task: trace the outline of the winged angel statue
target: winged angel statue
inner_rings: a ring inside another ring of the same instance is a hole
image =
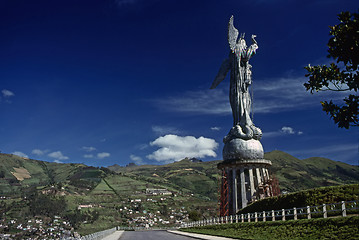
[[[252,67],[249,63],[249,59],[255,54],[258,47],[257,43],[255,39],[256,35],[252,35],[252,44],[248,48],[244,38],[245,34],[243,32],[237,42],[237,40],[239,33],[233,24],[233,16],[230,17],[228,28],[228,40],[230,49],[229,58],[224,60],[215,79],[212,84],[211,89],[213,89],[217,87],[219,83],[223,81],[230,69],[230,90],[229,94],[231,109],[232,107],[233,121],[233,126],[228,135],[223,140],[225,143],[235,138],[240,138],[246,140],[253,139],[260,140],[262,133],[259,128],[255,127],[250,117],[251,105],[251,99],[249,91],[249,87],[252,82],[251,76],[252,74],[251,69]]]

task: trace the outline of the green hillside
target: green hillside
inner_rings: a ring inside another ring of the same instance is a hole
[[[100,169],[89,167],[83,164],[65,164],[35,160],[21,157],[11,154],[0,154],[0,194],[11,195],[17,195],[21,194],[22,190],[32,187],[43,187],[61,183],[69,183],[69,187],[67,188],[70,192],[75,190],[81,184],[87,187],[96,185],[96,182],[99,182],[103,173]]]
[[[0,200],[0,204],[5,206],[0,214],[5,214],[6,219],[32,220],[34,212],[28,199],[34,198],[34,203],[45,200],[51,203],[64,202],[65,211],[60,216],[65,219],[78,219],[73,225],[82,235],[119,225],[126,226],[143,226],[148,223],[155,227],[167,226],[168,224],[179,225],[181,221],[186,221],[191,212],[203,217],[212,217],[217,215],[218,191],[220,173],[216,166],[220,161],[203,162],[197,159],[188,159],[165,165],[144,165],[138,166],[131,164],[125,168],[118,165],[98,168],[87,166],[83,164],[64,164],[34,160],[20,157],[10,154],[0,154],[0,195],[4,200]],[[274,151],[265,154],[265,158],[271,160],[273,164],[271,170],[279,180],[279,184],[282,191],[292,192],[317,187],[359,183],[359,167],[323,158],[312,158],[300,160],[286,153],[278,151]],[[164,193],[155,193],[162,190]]]
[[[80,193],[96,187],[105,176],[111,175],[111,172],[116,173],[114,178],[119,178],[119,182],[125,177],[133,180],[141,185],[145,184],[168,189],[172,191],[193,194],[200,198],[215,201],[218,199],[218,186],[219,172],[216,166],[221,161],[211,161],[207,162],[195,161],[188,159],[173,163],[164,165],[143,165],[139,166],[133,165],[126,167],[115,165],[100,169],[79,164],[64,164],[27,159],[11,154],[0,154],[0,194],[12,194],[19,193],[19,189],[23,189],[33,186],[46,186],[57,183],[62,183],[67,186],[66,190],[70,193]],[[281,191],[291,192],[318,187],[357,183],[359,182],[359,167],[350,165],[340,162],[333,161],[329,159],[315,157],[302,160],[296,158],[284,152],[278,151],[274,151],[265,154],[265,158],[272,161],[271,171],[279,181]],[[136,187],[132,187],[125,191],[132,192]]]
[[[193,193],[199,197],[208,199],[209,200],[217,200],[218,184],[219,172],[216,166],[220,161],[202,162],[194,162],[188,158],[181,161],[164,165],[146,165],[126,167],[118,168],[120,167],[112,166],[108,167],[108,168],[117,172],[149,183],[161,185],[170,189],[186,193]]]
[[[359,183],[359,167],[350,165],[340,162],[324,158],[314,157],[302,160],[296,158],[284,152],[278,151],[274,151],[265,154],[265,158],[272,161],[271,171],[277,177],[281,191],[293,192],[295,191],[325,186],[331,186],[343,184]]]

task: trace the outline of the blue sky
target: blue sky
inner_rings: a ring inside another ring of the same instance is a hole
[[[208,160],[221,160],[223,144],[222,140],[233,124],[228,98],[229,78],[213,90],[209,89],[223,60],[228,56],[227,26],[230,16],[234,14],[234,24],[239,31],[246,33],[246,39],[249,44],[251,34],[256,34],[259,48],[251,61],[253,67],[254,123],[262,129],[264,135],[261,141],[265,151],[282,150],[302,159],[315,156],[325,157],[351,164],[358,164],[358,128],[338,129],[321,108],[319,101],[329,99],[340,100],[345,96],[341,93],[320,93],[312,95],[304,89],[303,84],[306,80],[304,66],[329,63],[326,45],[329,39],[329,25],[338,24],[337,15],[340,11],[356,11],[359,6],[357,0],[316,0],[312,1],[294,0],[191,1],[163,0],[68,0],[54,1],[0,0],[0,150],[4,153],[12,153],[38,160],[83,163],[94,166],[125,165],[130,162],[141,164],[162,164],[175,161],[187,156]]]

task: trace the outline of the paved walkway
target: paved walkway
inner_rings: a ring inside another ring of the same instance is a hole
[[[191,233],[179,231],[172,230],[168,230],[168,232],[181,235],[188,236],[193,238],[209,240],[235,240],[231,238],[220,237],[207,235],[201,234]]]
[[[120,239],[121,236],[124,231],[115,231],[115,232],[102,239],[103,240],[116,240]]]

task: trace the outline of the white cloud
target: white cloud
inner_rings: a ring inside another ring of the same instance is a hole
[[[16,95],[11,91],[6,89],[3,89],[1,92],[2,95],[0,95],[0,103],[3,97],[5,100],[5,102],[10,103],[12,102],[9,99],[14,96]]]
[[[270,137],[274,137],[286,135],[301,135],[304,133],[301,131],[296,131],[294,128],[286,126],[284,126],[279,130],[271,132],[265,132],[263,133],[263,137],[267,138]]]
[[[284,150],[287,152],[292,155],[296,156],[297,155],[302,158],[315,157],[323,157],[338,161],[343,161],[349,164],[356,165],[358,165],[359,153],[359,147],[358,143],[345,143],[343,144],[336,144],[319,147],[312,148],[298,149],[292,151],[290,150]]]
[[[63,162],[57,159],[55,159],[54,162],[57,163],[63,163]]]
[[[211,127],[211,130],[216,131],[218,131],[222,128],[218,127]]]
[[[141,157],[131,154],[130,157],[130,159],[136,163],[138,165],[143,165],[144,163]]]
[[[92,154],[86,154],[82,156],[85,158],[94,158],[94,155]]]
[[[6,98],[11,97],[16,95],[11,91],[6,89],[4,89],[1,91],[3,96],[4,97]]]
[[[141,150],[147,149],[149,146],[148,144],[140,144],[135,147]]]
[[[60,151],[54,151],[56,152],[49,153],[48,156],[57,160],[65,160],[69,159],[69,157],[62,155],[64,154]]]
[[[170,163],[168,162],[178,161],[186,157],[196,157],[201,158],[209,156],[210,157],[216,157],[217,155],[215,151],[218,147],[218,143],[212,139],[202,137],[196,138],[192,136],[187,136],[183,137],[175,135],[167,135],[158,138],[149,144],[152,146],[157,146],[161,148],[151,154],[147,155],[147,158],[156,160],[160,162]]]
[[[26,158],[29,158],[28,155],[27,155],[24,153],[19,151],[15,151],[11,154],[15,155]]]
[[[334,101],[342,99],[346,93],[340,92],[323,91],[312,94],[306,90],[303,85],[308,79],[304,77],[286,77],[288,78],[268,79],[255,82],[253,86],[254,96],[253,107],[255,113],[283,112],[306,108],[320,105],[319,101],[332,99]]]
[[[39,156],[41,156],[47,153],[49,150],[43,150],[37,149],[33,149],[32,152],[32,154]]]
[[[295,132],[293,128],[291,127],[289,127],[283,126],[281,130],[284,134],[295,134]]]
[[[341,154],[342,152],[353,151],[357,153],[358,153],[359,149],[359,147],[358,143],[353,143],[349,144],[338,144],[321,147],[319,147],[311,149],[302,150],[294,151],[290,151],[291,153],[295,153],[295,154],[299,153],[303,153],[308,154],[312,156],[335,153]]]
[[[308,80],[304,77],[288,77],[284,78],[270,79],[255,80],[252,85],[251,94],[254,99],[252,103],[254,113],[267,113],[291,111],[320,105],[319,101],[326,100],[331,100],[335,101],[343,99],[343,98],[347,92],[335,92],[327,91],[310,94],[303,85]],[[154,100],[155,105],[160,108],[168,111],[183,112],[199,114],[231,114],[231,109],[228,98],[229,85],[210,90],[189,91],[180,95]]]
[[[179,134],[180,132],[180,131],[173,127],[165,126],[152,126],[152,131],[157,134],[159,135],[174,134]]]
[[[104,152],[100,153],[99,154],[98,152],[97,157],[101,159],[108,157],[110,157],[110,153]]]
[[[90,152],[98,150],[94,147],[90,146],[91,147],[84,146],[81,148],[83,151]]]
[[[193,91],[186,92],[180,96],[176,96],[160,99],[154,100],[155,105],[161,109],[168,110],[166,111],[187,112],[197,114],[227,114],[231,113],[231,110],[228,99],[228,93],[223,89],[212,89],[214,90],[207,89],[209,90]]]

